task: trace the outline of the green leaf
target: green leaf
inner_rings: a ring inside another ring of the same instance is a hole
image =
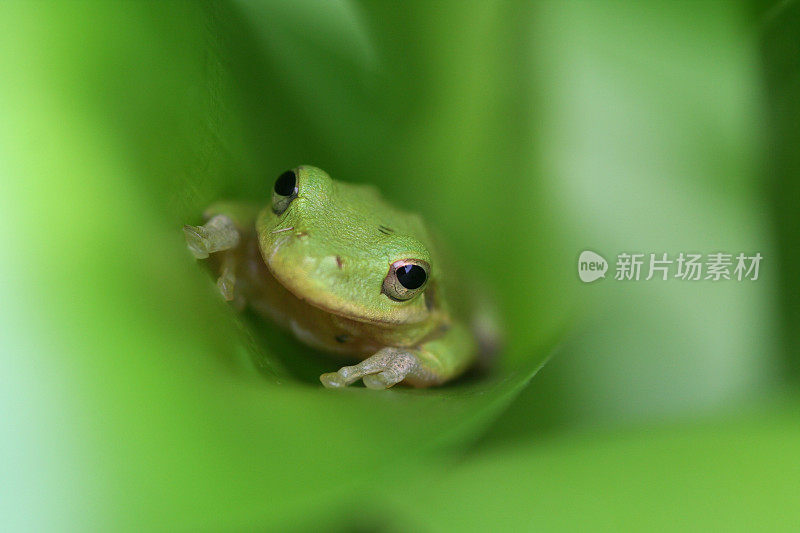
[[[800,426],[796,423],[799,404],[796,395],[788,401],[759,402],[756,408],[713,420],[701,420],[624,429],[598,428],[533,439],[523,445],[498,447],[488,453],[470,455],[455,466],[449,462],[428,465],[419,474],[432,481],[421,485],[412,498],[403,492],[390,492],[380,500],[383,520],[403,528],[436,531],[532,530],[549,531],[604,530],[696,531],[792,531],[799,522],[800,512],[797,503],[797,480],[800,473]]]

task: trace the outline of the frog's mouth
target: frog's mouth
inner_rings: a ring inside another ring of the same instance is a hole
[[[273,268],[268,265],[269,272],[280,285],[293,296],[327,313],[359,322],[373,324],[396,325],[404,323],[407,321],[385,317],[381,317],[374,314],[369,314],[352,302],[345,302],[329,292],[311,290],[306,286],[299,287],[294,276],[282,276],[280,271]]]

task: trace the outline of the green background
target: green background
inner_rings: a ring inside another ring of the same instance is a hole
[[[797,3],[656,3],[362,2],[298,0],[290,2],[149,3],[5,2],[0,7],[0,302],[0,526],[21,530],[259,529],[480,530],[497,527],[537,529],[796,530],[800,523],[800,427],[797,244],[800,155],[800,9]],[[468,273],[464,292],[485,283],[500,302],[509,338],[493,375],[431,390],[323,390],[314,376],[335,366],[273,327],[233,313],[184,247],[181,224],[199,222],[202,208],[219,198],[268,199],[275,176],[300,163],[319,165],[337,179],[375,184],[398,205],[423,213]],[[760,252],[764,259],[758,281],[615,281],[579,282],[575,260],[585,248],[602,253],[612,264],[617,253]]]

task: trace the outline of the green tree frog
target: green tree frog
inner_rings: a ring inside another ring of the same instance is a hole
[[[281,174],[274,183],[270,205],[263,207],[225,201],[213,205],[204,213],[205,225],[184,227],[187,244],[196,258],[211,258],[219,272],[218,287],[224,298],[240,307],[247,305],[292,331],[301,342],[359,363],[319,376],[323,386],[330,388],[346,387],[360,379],[370,389],[386,389],[400,382],[420,388],[442,384],[461,375],[478,359],[480,351],[488,352],[496,340],[493,328],[479,318],[470,328],[471,317],[464,305],[453,302],[449,284],[453,274],[446,269],[420,216],[399,210],[383,200],[375,187],[336,181],[320,168],[301,166]]]

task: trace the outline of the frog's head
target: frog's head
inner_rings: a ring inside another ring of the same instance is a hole
[[[428,235],[420,218],[416,215],[400,211],[383,201],[376,189],[370,186],[345,183],[333,180],[322,170],[309,166],[302,166],[282,173],[274,183],[271,206],[261,212],[257,224],[261,252],[271,272],[280,283],[296,296],[331,313],[362,321],[401,324],[426,320],[433,303],[432,296],[424,292],[431,286],[433,261],[427,245]]]

